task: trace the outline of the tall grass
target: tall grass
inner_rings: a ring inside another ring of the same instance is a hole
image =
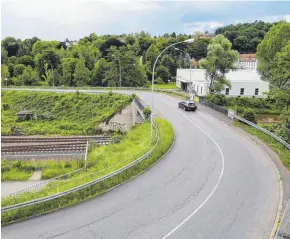
[[[70,172],[84,167],[84,159],[66,160],[60,160],[56,159],[46,160],[22,160],[24,161],[18,160],[9,161],[2,158],[1,165],[1,181],[24,181],[29,179],[32,175],[35,170],[41,170],[41,179],[50,179]]]
[[[168,150],[172,143],[174,139],[174,132],[172,126],[165,120],[161,119],[157,119],[156,122],[159,129],[160,135],[160,140],[156,148],[150,156],[144,160],[130,168],[122,172],[99,183],[89,186],[70,194],[63,196],[59,198],[35,205],[30,206],[2,213],[2,225],[8,224],[17,221],[33,216],[44,214],[64,207],[69,206],[100,194],[117,185],[141,173],[150,166],[154,163]],[[20,202],[12,198],[7,198],[2,201],[2,206],[4,206],[15,203]],[[25,201],[33,199],[31,197],[27,197]],[[132,136],[131,140],[136,140],[136,138]],[[126,145],[130,147],[132,141]],[[88,177],[87,179],[91,180],[95,178]],[[59,189],[59,192],[65,188]],[[149,126],[148,122],[146,126]],[[147,129],[149,133],[149,128],[147,128]],[[122,154],[121,149],[120,152]]]

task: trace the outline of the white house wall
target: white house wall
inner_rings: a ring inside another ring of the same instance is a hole
[[[240,69],[235,71],[232,71],[226,74],[226,78],[231,82],[232,87],[229,91],[228,96],[239,96],[241,92],[241,88],[244,88],[244,92],[243,96],[252,97],[250,96],[263,97],[264,93],[269,91],[269,87],[268,83],[261,80],[260,76],[256,70],[250,70]],[[209,83],[205,77],[205,69],[192,69],[191,78],[192,84],[195,90],[198,94],[203,96],[209,94]],[[176,84],[177,87],[181,88],[181,82],[186,83],[189,90],[190,84],[190,69],[177,69]],[[255,89],[259,89],[258,91],[258,95],[255,95]],[[226,94],[225,88],[221,93]]]

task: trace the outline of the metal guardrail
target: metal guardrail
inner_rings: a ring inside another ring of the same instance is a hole
[[[200,98],[200,103],[202,103],[202,104],[226,115],[233,119],[236,119],[245,123],[267,134],[275,139],[282,144],[287,148],[290,150],[290,144],[289,144],[285,141],[273,133],[261,127],[256,124],[252,123],[252,122],[245,119],[237,115],[232,113],[228,110],[225,108],[209,102],[202,98]]]
[[[62,192],[56,194],[41,198],[13,205],[8,206],[1,208],[1,213],[6,212],[12,210],[18,209],[29,206],[46,202],[55,199],[60,198],[64,196],[77,191],[85,188],[102,182],[107,179],[111,178],[126,170],[127,170],[141,162],[145,159],[150,156],[153,151],[154,151],[158,144],[160,139],[159,131],[155,123],[154,122],[154,127],[156,131],[156,141],[153,147],[146,153],[145,154],[129,164],[117,170],[102,177],[98,178],[94,180],[78,186]]]
[[[73,176],[77,175],[77,173],[81,173],[86,170],[84,166],[83,168],[72,171],[66,174],[61,175],[44,181],[38,184],[19,190],[8,195],[8,197],[13,197],[20,194],[27,192],[34,192],[39,190],[50,183],[56,181],[60,180],[64,180]]]
[[[289,144],[285,141],[276,135],[269,131],[253,123],[252,122],[242,118],[236,115],[232,114],[231,114],[234,118],[247,124],[265,133],[274,138],[290,150],[290,144]]]
[[[289,199],[284,212],[279,226],[276,232],[276,234],[274,239],[290,239],[290,199]]]
[[[135,105],[137,110],[140,114],[143,119],[144,120],[145,120],[145,116],[143,112],[144,108],[145,108],[141,102],[136,98],[134,98],[133,102]]]

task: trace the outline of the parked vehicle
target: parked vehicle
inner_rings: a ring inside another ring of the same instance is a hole
[[[191,100],[187,101],[182,101],[178,103],[178,107],[184,110],[185,111],[195,111],[197,110],[197,106],[195,102],[194,101],[190,101]]]

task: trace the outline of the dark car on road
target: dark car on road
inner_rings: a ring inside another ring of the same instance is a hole
[[[185,111],[196,111],[197,109],[196,103],[193,101],[181,101],[180,103],[179,101],[178,107],[184,110]]]

